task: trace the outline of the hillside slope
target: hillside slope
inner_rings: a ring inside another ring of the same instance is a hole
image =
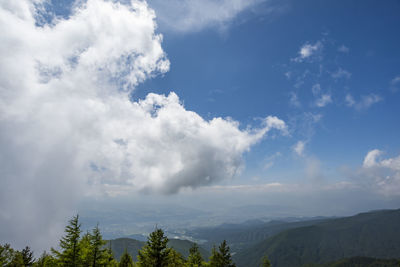
[[[282,231],[289,229],[312,225],[324,221],[328,220],[328,218],[311,219],[313,220],[291,222],[281,221],[259,222],[236,224],[225,224],[214,227],[208,227],[195,229],[187,234],[199,240],[208,240],[202,246],[210,251],[213,245],[218,245],[225,239],[229,245],[232,252],[234,253],[247,248],[272,236]]]
[[[380,259],[365,257],[354,257],[350,258],[347,258],[339,260],[338,261],[325,264],[308,264],[301,267],[399,267],[400,265],[400,260],[396,259]]]
[[[301,266],[308,263],[325,263],[334,261],[343,258],[358,256],[372,257],[385,259],[390,258],[397,258],[400,254],[400,210],[384,210],[364,213],[349,217],[343,218],[335,219],[309,226],[292,229],[284,231],[236,254],[233,258],[239,266],[259,266],[261,258],[266,254],[271,259],[272,266],[281,267],[292,267]]]

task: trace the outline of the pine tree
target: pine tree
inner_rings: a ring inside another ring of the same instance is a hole
[[[92,230],[91,241],[92,254],[93,264],[92,266],[94,267],[106,264],[109,258],[108,251],[104,246],[105,246],[107,242],[103,240],[98,225],[96,225],[96,227]]]
[[[39,259],[35,262],[33,266],[38,267],[50,267],[57,266],[56,259],[45,251],[44,251]]]
[[[79,222],[79,215],[76,215],[70,220],[68,225],[65,230],[65,236],[61,238],[60,243],[61,252],[54,249],[51,250],[55,255],[61,266],[76,267],[81,265],[81,250],[80,246],[79,241],[81,230],[80,228],[81,226]]]
[[[24,266],[24,261],[22,253],[19,251],[15,251],[15,254],[14,252],[13,257],[11,263],[6,267],[24,267],[25,265]]]
[[[226,242],[226,240],[224,240],[219,247],[219,248],[218,252],[215,247],[215,245],[212,250],[212,256],[211,254],[209,265],[212,267],[233,267],[237,266],[233,263],[230,252],[230,249]]]
[[[81,264],[85,267],[89,267],[103,266],[111,264],[114,260],[112,254],[105,246],[107,242],[103,240],[98,225],[90,232],[88,231],[79,241]]]
[[[33,252],[31,251],[29,246],[26,246],[21,252],[21,253],[23,260],[25,266],[28,267],[32,266],[35,260],[33,257]]]
[[[174,249],[173,248],[169,248],[167,249],[168,253],[167,260],[167,265],[165,266],[172,267],[183,267],[185,262],[184,257],[178,252]]]
[[[262,267],[271,267],[271,264],[269,258],[266,256],[264,256],[262,260]]]
[[[135,266],[131,256],[127,251],[125,248],[124,252],[121,257],[120,262],[118,266],[119,267],[131,267]]]
[[[109,246],[107,250],[108,252],[108,256],[107,263],[108,261],[108,266],[115,267],[113,266],[117,267],[118,265],[118,261],[114,258],[114,254],[111,248],[111,239],[109,242]]]
[[[10,245],[9,244],[2,245],[0,245],[0,266],[6,266],[10,263],[11,263],[14,253],[14,252]]]
[[[91,239],[89,231],[87,233],[83,235],[79,242],[80,252],[81,250],[80,257],[81,258],[80,260],[83,267],[90,267],[92,262],[91,243]]]
[[[199,248],[197,244],[195,242],[192,247],[189,250],[189,254],[188,259],[186,265],[189,267],[199,267],[203,265],[203,261],[200,251],[199,253]]]
[[[146,267],[150,266],[155,267],[163,267],[168,265],[168,255],[169,251],[167,248],[168,238],[164,234],[164,233],[161,229],[157,229],[150,234],[147,242],[145,246],[139,251],[138,258],[138,262],[139,266]]]

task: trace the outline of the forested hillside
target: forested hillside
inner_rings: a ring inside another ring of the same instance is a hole
[[[284,231],[236,254],[234,259],[239,266],[259,266],[262,257],[267,254],[270,259],[273,266],[280,267],[289,267],[300,266],[310,263],[328,263],[343,258],[358,256],[364,256],[380,258],[398,258],[400,254],[400,210],[386,210],[359,214],[355,216],[331,220],[313,225]]]
[[[307,264],[301,267],[399,267],[400,265],[400,260],[396,259],[379,259],[367,257],[354,257],[350,258],[347,258],[343,259],[333,262],[325,264]]]
[[[206,249],[211,249],[214,244],[219,243],[225,240],[229,243],[233,252],[237,252],[256,244],[284,230],[311,225],[328,220],[328,218],[319,218],[302,221],[290,222],[276,220],[268,222],[256,221],[250,222],[246,222],[242,224],[225,224],[215,227],[207,227],[195,229],[187,233],[194,238],[207,241],[203,245]]]

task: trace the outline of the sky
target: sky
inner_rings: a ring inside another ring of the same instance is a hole
[[[99,219],[98,211],[103,207],[131,212],[136,208],[149,212],[162,206],[173,215],[173,210],[189,214],[196,211],[220,213],[230,219],[235,210],[248,210],[240,219],[256,216],[343,216],[374,209],[399,208],[400,202],[400,104],[400,16],[400,1],[236,0],[131,0],[78,0],[74,1],[34,0],[7,1],[0,0],[0,243],[7,242],[18,248],[28,245],[39,251],[56,245],[67,220],[78,211],[84,217],[86,212]],[[158,217],[150,223],[164,223]]]

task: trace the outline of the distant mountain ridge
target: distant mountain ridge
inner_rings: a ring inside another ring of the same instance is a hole
[[[261,259],[265,254],[271,259],[272,266],[281,267],[295,267],[310,263],[326,263],[335,261],[343,258],[347,258],[357,256],[363,256],[386,259],[400,257],[400,209],[396,210],[383,210],[364,213],[349,217],[328,220],[310,225],[287,230],[281,232],[261,242],[241,251],[234,255],[234,259],[238,266],[248,267],[253,266],[260,266]]]
[[[255,244],[282,231],[289,229],[316,224],[330,219],[331,218],[327,218],[317,217],[319,218],[301,221],[280,221],[276,220],[268,222],[257,220],[248,221],[241,224],[224,224],[214,227],[210,227],[198,228],[188,232],[189,235],[196,239],[207,240],[203,245],[203,247],[209,250],[215,245],[220,243],[224,240],[226,240],[231,248],[232,252],[237,252],[250,247]]]

